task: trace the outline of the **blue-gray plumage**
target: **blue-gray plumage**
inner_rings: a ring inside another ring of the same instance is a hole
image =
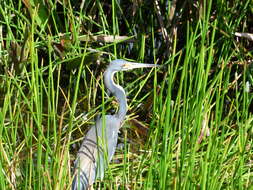
[[[105,121],[103,126],[103,118],[97,119],[95,125],[91,127],[86,135],[78,152],[76,161],[75,162],[75,168],[74,179],[72,185],[72,190],[84,190],[91,186],[97,178],[102,179],[104,175],[104,171],[108,164],[111,160],[115,152],[116,147],[117,143],[118,135],[119,130],[125,118],[127,111],[127,102],[125,93],[124,89],[120,86],[114,83],[113,78],[114,74],[119,71],[124,71],[136,68],[153,67],[157,66],[154,64],[143,64],[130,62],[123,60],[118,59],[111,62],[106,70],[104,74],[104,78],[105,86],[109,91],[109,92],[115,96],[119,104],[119,108],[118,112],[114,115],[106,115],[104,118]]]

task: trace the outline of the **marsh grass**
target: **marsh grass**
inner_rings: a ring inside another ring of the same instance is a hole
[[[252,17],[252,4],[250,0],[244,2],[236,0],[232,3],[227,1],[196,1],[195,3],[175,1],[176,7],[173,18],[173,2],[159,1],[158,6],[154,3],[141,1],[125,2],[113,0],[109,3],[105,1],[19,1],[7,0],[0,3],[0,174],[0,189],[71,189],[73,162],[82,139],[89,127],[99,114],[113,113],[118,108],[115,100],[109,96],[104,88],[102,74],[108,62],[116,58],[130,58],[135,61],[161,64],[161,68],[149,70],[144,69],[117,74],[116,81],[123,86],[127,93],[129,108],[128,115],[119,136],[119,146],[113,160],[110,164],[103,181],[98,181],[93,187],[101,189],[253,189],[252,114],[252,53],[250,42],[233,37],[234,32],[249,31]],[[117,40],[117,36],[125,36],[125,38]],[[164,30],[169,34],[167,39]],[[112,41],[110,36],[116,36]]]

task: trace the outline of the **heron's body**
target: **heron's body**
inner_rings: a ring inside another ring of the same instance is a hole
[[[75,162],[75,176],[72,185],[72,190],[84,190],[94,183],[96,178],[103,178],[105,169],[107,165],[111,160],[115,152],[117,143],[118,135],[119,130],[125,118],[127,110],[127,103],[125,94],[124,89],[120,86],[115,84],[113,80],[114,73],[118,71],[144,67],[153,67],[156,65],[150,64],[142,64],[129,62],[122,60],[115,60],[110,63],[109,67],[105,70],[104,77],[105,85],[109,92],[115,96],[120,106],[118,112],[114,115],[106,115],[104,118],[104,126],[103,123],[103,118],[99,118],[96,122],[95,125],[90,128],[87,134],[84,139],[82,144],[78,152],[76,161]]]
[[[107,164],[112,158],[115,152],[118,137],[118,133],[120,126],[120,122],[114,122],[118,119],[111,115],[106,115],[104,119],[105,119],[105,127],[103,131],[103,121],[102,117],[97,120],[95,125],[91,127],[84,139],[79,151],[77,157],[75,164],[76,171],[81,173],[76,175],[71,189],[78,189],[78,181],[79,183],[78,177],[81,179],[79,185],[80,183],[80,190],[87,189],[88,186],[93,184],[96,178],[103,179],[104,174],[104,170]],[[111,155],[107,155],[107,161],[103,159],[106,157],[104,154],[105,151]],[[102,146],[109,142],[108,146]]]

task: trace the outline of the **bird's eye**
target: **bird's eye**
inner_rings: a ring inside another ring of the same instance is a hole
[[[122,68],[123,66],[123,68],[127,68],[127,64],[123,64]]]

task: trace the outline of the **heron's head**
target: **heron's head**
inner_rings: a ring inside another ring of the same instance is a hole
[[[124,71],[133,69],[137,68],[154,67],[158,66],[159,65],[152,64],[140,63],[130,62],[125,60],[119,59],[112,61],[109,66],[108,69],[112,69],[111,70],[116,72],[119,71]]]

